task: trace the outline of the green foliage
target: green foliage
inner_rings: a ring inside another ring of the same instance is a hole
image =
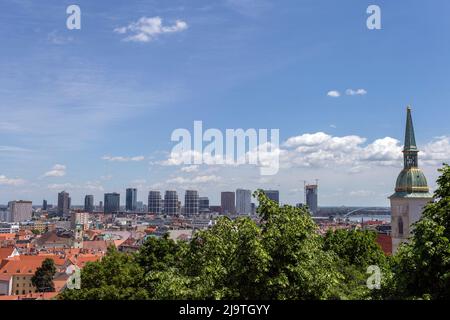
[[[100,261],[87,263],[81,272],[81,290],[65,290],[60,296],[61,299],[115,300],[124,299],[122,300],[144,299],[148,299],[148,293],[145,286],[144,277],[144,270],[136,261],[132,255],[120,253],[114,247],[110,247],[104,258]]]
[[[335,231],[328,231],[324,238],[324,250],[330,250],[336,253],[345,264],[358,266],[361,270],[365,271],[369,265],[374,265],[383,266],[387,263],[385,255],[376,241],[376,233],[372,231],[352,230],[344,230],[340,229]]]
[[[382,282],[390,278],[390,272],[388,259],[385,255],[376,241],[376,233],[372,231],[352,230],[337,230],[333,231],[329,230],[324,238],[324,249],[335,253],[339,260],[338,267],[345,279],[339,287],[340,294],[348,299],[367,298],[379,299],[381,292],[378,290],[369,290],[365,284],[369,275],[366,270],[370,266],[376,266],[380,268],[382,275]]]
[[[46,258],[43,262],[41,266],[36,271],[34,275],[31,280],[33,285],[35,286],[38,292],[54,292],[55,290],[53,280],[56,270],[53,259]]]
[[[441,174],[437,181],[438,188],[435,192],[435,201],[426,206],[421,219],[414,225],[413,236],[409,244],[402,245],[399,250],[395,258],[395,262],[393,269],[396,279],[394,292],[392,294],[394,298],[421,299],[448,299],[450,296],[450,165],[446,165],[440,170]]]
[[[137,254],[124,254],[111,247],[101,261],[87,264],[81,274],[81,290],[65,290],[60,296],[61,299],[376,299],[402,298],[415,299],[449,298],[450,291],[450,167],[446,164],[438,181],[439,187],[435,194],[436,201],[426,206],[422,219],[414,225],[414,235],[410,243],[401,247],[398,254],[392,258],[384,256],[380,248],[375,241],[375,234],[367,231],[339,231],[329,232],[323,237],[318,234],[317,226],[304,209],[287,206],[280,207],[258,190],[255,194],[259,202],[260,224],[248,218],[230,219],[221,217],[211,229],[196,232],[189,243],[172,241],[167,236],[159,239],[150,237]],[[369,265],[379,266],[382,271],[382,290],[368,290],[366,284],[367,277],[366,270]]]

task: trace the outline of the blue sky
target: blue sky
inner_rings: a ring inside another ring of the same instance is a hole
[[[244,0],[126,1],[61,1],[3,0],[0,12],[0,204],[15,199],[25,199],[40,203],[44,197],[55,204],[58,192],[65,189],[71,193],[74,204],[81,204],[85,193],[94,194],[97,203],[105,192],[118,191],[123,194],[127,186],[139,187],[139,200],[144,200],[149,189],[177,189],[195,188],[217,204],[220,191],[240,188],[280,188],[282,202],[294,203],[303,201],[303,180],[320,179],[320,201],[322,205],[386,205],[399,171],[406,105],[412,104],[417,140],[422,151],[423,166],[430,185],[434,186],[438,164],[450,160],[450,75],[449,1],[412,1]],[[294,137],[300,137],[292,148],[309,146],[305,155],[287,149],[279,175],[262,178],[254,168],[209,166],[189,167],[163,165],[174,144],[170,139],[172,131],[178,128],[192,129],[194,120],[202,120],[205,128],[279,128],[281,144]],[[128,38],[140,33],[126,28],[144,18],[158,18],[161,22],[159,32],[148,39]],[[82,30],[68,30],[66,8],[72,4],[80,5],[82,15]],[[368,30],[366,8],[371,4],[379,5],[382,13],[382,30]],[[364,94],[346,95],[346,89],[363,89]],[[329,97],[329,91],[340,91],[340,97]]]

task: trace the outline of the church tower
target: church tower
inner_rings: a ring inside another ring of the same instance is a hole
[[[418,166],[418,154],[419,150],[417,149],[410,107],[408,107],[406,123],[405,140],[403,152],[404,162],[404,167],[398,177],[396,182],[395,193],[389,198],[391,203],[392,250],[394,255],[402,242],[406,242],[411,235],[412,224],[419,220],[422,214],[423,208],[426,204],[432,200],[432,196],[429,190],[425,176],[422,171]]]

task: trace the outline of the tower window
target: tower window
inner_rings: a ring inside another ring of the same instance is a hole
[[[404,234],[404,230],[403,230],[404,228],[403,221],[402,217],[399,217],[398,224],[398,231],[399,235],[403,235]]]

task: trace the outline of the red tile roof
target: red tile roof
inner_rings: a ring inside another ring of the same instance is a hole
[[[390,235],[382,234],[377,234],[377,238],[376,240],[377,242],[381,247],[383,251],[386,255],[392,255],[392,239]]]
[[[14,274],[33,275],[37,268],[41,266],[43,261],[47,258],[50,258],[54,260],[56,266],[63,266],[66,260],[58,257],[54,255],[47,255],[31,256],[21,255],[23,256],[18,256],[5,260],[7,261],[0,270],[0,274]]]
[[[13,247],[6,247],[4,248],[0,248],[0,261],[4,260],[2,259],[7,259],[13,252],[15,248]]]

